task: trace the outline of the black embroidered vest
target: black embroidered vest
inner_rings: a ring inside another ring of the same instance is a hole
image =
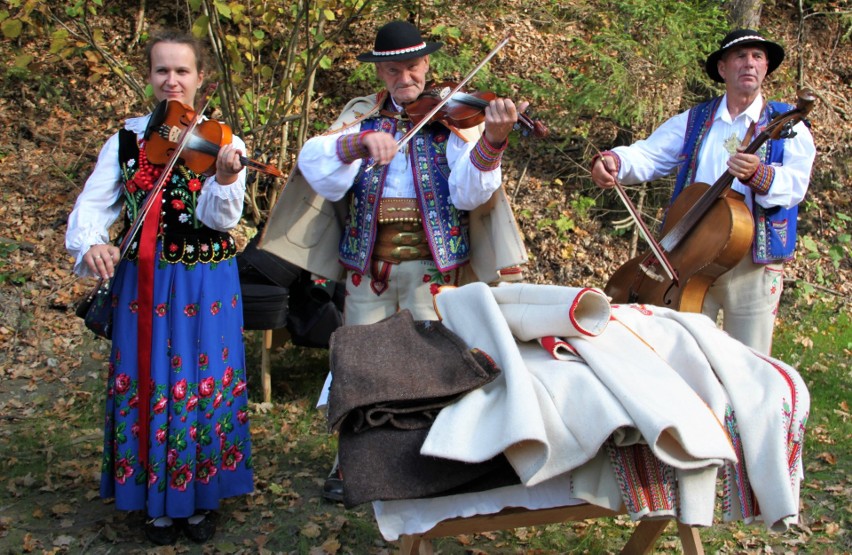
[[[160,207],[160,222],[158,237],[163,246],[160,262],[176,263],[181,262],[187,264],[218,262],[235,256],[237,251],[236,244],[230,234],[209,228],[196,218],[196,208],[204,178],[181,165],[176,165],[171,176],[163,188],[162,203]],[[119,156],[125,208],[123,237],[130,228],[131,224],[144,204],[148,191],[140,188],[133,178],[139,170],[140,151],[136,134],[123,128],[119,133]],[[126,257],[132,260],[138,259],[138,236],[128,248]]]

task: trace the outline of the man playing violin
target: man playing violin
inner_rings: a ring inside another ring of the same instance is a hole
[[[526,261],[525,250],[501,187],[501,157],[508,143],[508,136],[528,102],[516,106],[511,99],[495,98],[484,109],[484,132],[478,129],[460,130],[435,122],[423,126],[402,149],[397,142],[413,126],[404,109],[426,90],[430,54],[443,46],[438,42],[424,42],[417,28],[405,21],[393,21],[378,29],[373,50],[358,56],[359,61],[375,63],[377,75],[386,87],[380,94],[351,101],[330,132],[307,141],[298,157],[298,169],[316,193],[327,200],[345,202],[346,217],[338,244],[338,261],[346,271],[345,325],[376,323],[403,309],[409,309],[416,320],[437,320],[431,296],[440,285],[458,285],[475,280],[494,281],[519,277],[517,265]],[[341,500],[342,486],[335,469],[323,491],[325,498]],[[477,266],[477,249],[500,251],[501,244],[510,244],[514,256],[503,256],[498,252],[485,257],[486,262]],[[479,239],[470,227],[486,221],[488,239]],[[502,209],[500,221],[489,212],[495,204]]]
[[[795,248],[797,207],[807,192],[815,151],[812,135],[802,121],[794,126],[795,137],[768,141],[755,155],[744,152],[752,134],[748,130],[754,123],[755,135],[774,117],[793,107],[765,100],[762,91],[763,80],[780,65],[784,58],[784,49],[752,30],[735,30],[727,35],[706,61],[705,68],[712,80],[725,84],[725,94],[703,103],[666,121],[646,139],[602,153],[594,158],[591,172],[594,183],[604,188],[613,187],[615,181],[632,184],[650,181],[677,171],[676,185],[670,203],[674,201],[685,186],[695,182],[713,184],[726,170],[735,178],[731,189],[742,194],[754,218],[755,232],[750,254],[716,280],[706,294],[702,311],[715,320],[722,311],[723,328],[732,336],[760,352],[770,354],[775,318],[783,282],[783,262],[792,257]]]

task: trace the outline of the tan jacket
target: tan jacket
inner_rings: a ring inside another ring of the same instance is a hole
[[[301,174],[296,166],[271,212],[259,243],[259,247],[319,276],[333,280],[342,280],[345,276],[344,267],[338,262],[339,244],[348,207],[349,196],[335,202],[329,201],[316,194]],[[471,267],[478,280],[490,283],[500,281],[518,281],[524,278],[519,267],[528,261],[526,249],[503,187],[494,192],[489,202],[470,212]],[[379,110],[386,96],[386,90],[376,95],[356,98],[349,102],[329,132],[335,132],[359,122]],[[464,130],[452,130],[468,141],[477,140],[482,132],[482,127]]]

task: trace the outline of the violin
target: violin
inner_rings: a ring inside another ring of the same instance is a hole
[[[475,92],[456,92],[432,117],[430,121],[437,121],[445,125],[461,129],[466,129],[474,127],[482,123],[485,118],[485,109],[497,95],[493,92],[473,91]],[[438,82],[425,89],[418,98],[404,107],[405,112],[413,123],[418,124],[442,101],[456,88],[456,84],[451,82]],[[516,127],[525,136],[531,134],[538,138],[546,138],[550,131],[539,121],[534,121],[526,115],[519,113]]]
[[[717,278],[740,262],[751,248],[754,232],[753,218],[741,194],[729,189],[735,178],[728,170],[711,185],[697,182],[685,187],[668,209],[662,237],[659,242],[660,254],[655,254],[652,250],[627,261],[610,278],[603,291],[617,303],[641,303],[667,307],[683,312],[701,312],[707,291]],[[745,149],[745,153],[754,154],[769,139],[777,140],[795,135],[794,125],[805,118],[812,108],[816,98],[811,91],[804,89],[798,92],[797,104],[794,109],[774,117],[764,129]],[[667,279],[656,271],[661,265],[660,256],[666,256],[675,275]]]
[[[181,138],[197,115],[193,108],[176,100],[168,99],[160,102],[153,112],[144,134],[147,157],[152,164],[163,165],[168,161],[180,142]],[[197,122],[179,157],[185,166],[197,174],[212,175],[215,171],[216,160],[221,147],[231,143],[233,130],[226,124],[209,119]],[[278,168],[240,155],[240,162],[245,166],[276,177],[285,176]]]

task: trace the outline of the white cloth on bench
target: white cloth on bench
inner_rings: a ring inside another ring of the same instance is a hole
[[[726,519],[765,520],[768,528],[781,531],[798,519],[799,484],[802,478],[801,447],[809,405],[808,391],[795,370],[779,361],[760,356],[722,332],[707,317],[638,305],[613,306],[611,323],[599,335],[562,338],[584,358],[557,361],[535,342],[516,343],[514,336],[525,336],[510,328],[491,289],[481,283],[440,292],[435,301],[444,323],[470,345],[491,354],[504,374],[486,387],[474,391],[441,412],[423,447],[422,454],[474,462],[504,451],[526,485],[536,488],[570,477],[571,490],[559,494],[618,510],[620,501],[613,493],[614,479],[599,446],[611,435],[633,442],[639,431],[658,457],[676,468],[680,497],[677,519],[691,525],[711,525],[715,499],[716,469],[723,464],[723,513]],[[444,518],[482,514],[481,510],[454,506],[466,500],[457,498],[399,501],[378,506],[384,522],[429,506],[451,508]],[[506,506],[497,491],[490,513]],[[537,333],[564,335],[565,330],[538,329]],[[403,533],[419,533],[402,525]],[[760,469],[746,475],[746,468]],[[479,500],[492,492],[477,494]]]

